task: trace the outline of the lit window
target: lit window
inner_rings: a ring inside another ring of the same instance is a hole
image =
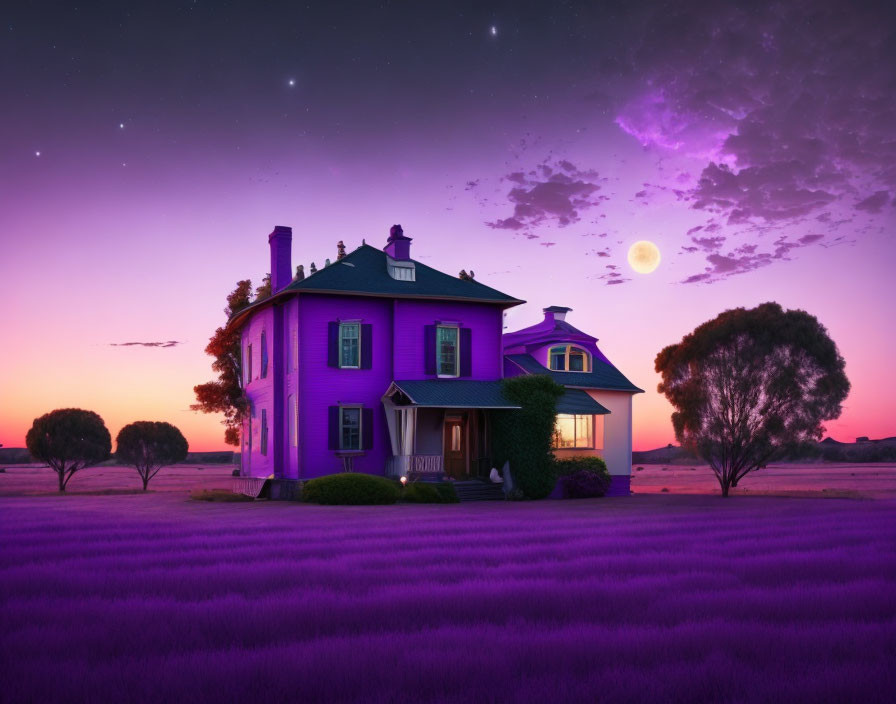
[[[340,407],[339,450],[361,450],[361,408],[357,407]]]
[[[340,368],[360,368],[360,337],[361,327],[359,323],[340,323],[339,332]]]
[[[459,362],[458,327],[437,326],[437,372],[439,376],[457,377],[459,374]]]
[[[564,371],[585,372],[589,371],[589,356],[587,352],[581,348],[570,345],[554,346],[549,350],[549,369],[556,371]]]
[[[557,449],[594,449],[594,415],[574,415],[558,414],[555,425],[553,447]]]

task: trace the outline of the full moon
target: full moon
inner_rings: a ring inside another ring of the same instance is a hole
[[[631,245],[628,251],[627,259],[631,267],[635,272],[643,274],[648,274],[654,271],[659,266],[661,259],[660,252],[657,246],[653,243],[649,241],[638,241]]]

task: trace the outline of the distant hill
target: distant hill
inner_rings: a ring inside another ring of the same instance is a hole
[[[887,462],[896,461],[896,437],[890,437],[874,440],[866,438],[858,438],[856,442],[846,443],[828,437],[815,445],[807,452],[797,457],[789,458],[794,461],[867,462]],[[632,464],[668,464],[673,465],[692,464],[700,460],[679,446],[669,445],[665,447],[646,451],[632,451]]]
[[[212,452],[190,452],[182,464],[233,464],[236,460],[234,451],[216,451]],[[26,448],[8,448],[0,447],[0,464],[8,465],[17,464],[28,464],[36,462]],[[114,456],[107,464],[116,464]]]

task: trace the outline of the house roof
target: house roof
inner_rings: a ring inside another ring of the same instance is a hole
[[[500,381],[487,381],[452,379],[394,381],[386,393],[387,397],[396,391],[402,392],[415,406],[422,407],[457,408],[496,408],[519,409],[519,406],[506,399],[502,393]]]
[[[511,354],[504,357],[529,374],[544,374],[549,376],[557,382],[569,388],[611,390],[617,390],[643,394],[643,390],[635,386],[618,370],[613,365],[603,362],[595,356],[592,360],[592,372],[565,372],[549,370],[534,359],[530,354]]]
[[[272,296],[242,309],[231,317],[229,325],[236,324],[259,306],[279,298],[302,292],[399,298],[416,298],[440,300],[460,300],[499,305],[506,308],[526,302],[510,296],[474,280],[465,280],[447,274],[414,260],[415,272],[415,281],[395,280],[388,272],[386,253],[365,243],[344,257],[308,276],[303,281],[294,281]]]
[[[566,389],[564,394],[557,400],[556,409],[558,413],[576,415],[604,415],[612,412],[589,396],[585,391],[578,389]]]
[[[394,381],[387,392],[386,397],[398,391],[405,395],[414,406],[421,407],[454,408],[494,408],[517,409],[521,407],[506,399],[502,392],[500,381],[488,381],[444,379]],[[594,400],[585,392],[577,389],[568,389],[557,401],[556,408],[558,413],[589,415],[603,415],[611,412]]]

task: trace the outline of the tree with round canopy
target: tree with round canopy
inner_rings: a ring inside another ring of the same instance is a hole
[[[673,404],[672,422],[678,442],[707,461],[718,479],[724,497],[745,475],[773,461],[787,457],[822,437],[822,421],[839,418],[850,384],[845,373],[845,362],[825,329],[813,315],[801,310],[786,310],[772,301],[750,309],[739,308],[723,312],[714,319],[700,325],[678,343],[665,348],[656,356],[655,369],[663,378],[657,389]]]
[[[26,445],[30,454],[36,459],[46,463],[58,474],[58,492],[65,492],[68,483],[73,475],[83,469],[100,463],[109,458],[111,449],[111,436],[101,417],[94,412],[80,409],[70,408],[55,410],[36,419],[26,436]]]
[[[188,443],[178,428],[166,422],[138,421],[123,427],[116,438],[116,459],[124,463],[135,467],[142,480],[143,490],[147,490],[149,481],[165,466],[183,461],[188,454]]]

